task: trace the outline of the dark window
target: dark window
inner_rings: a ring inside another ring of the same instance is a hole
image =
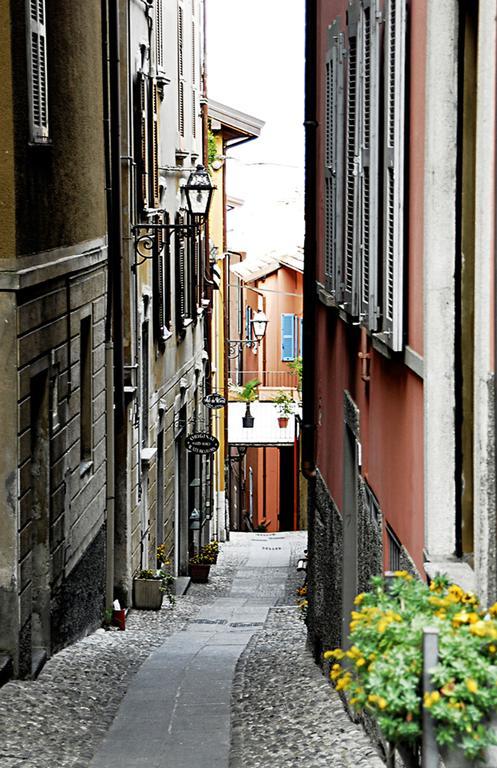
[[[81,320],[80,329],[80,459],[82,463],[91,462],[92,440],[92,317],[89,315]]]

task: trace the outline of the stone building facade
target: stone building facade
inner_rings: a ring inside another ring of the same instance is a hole
[[[0,180],[0,369],[0,415],[3,445],[0,478],[0,656],[16,675],[30,676],[50,654],[101,621],[104,603],[106,478],[104,320],[106,308],[107,266],[103,118],[101,21],[99,0],[73,6],[59,0],[42,0],[31,4],[3,3],[0,12],[1,41]]]
[[[122,126],[122,156],[128,158],[122,169],[123,251],[125,261],[124,280],[124,336],[126,414],[123,429],[117,440],[121,460],[116,462],[116,537],[114,558],[116,593],[128,605],[131,600],[132,577],[142,568],[156,567],[156,545],[164,543],[176,574],[186,574],[191,548],[208,535],[211,498],[211,459],[186,452],[185,439],[190,432],[209,430],[208,413],[201,401],[207,392],[206,320],[210,311],[206,297],[206,244],[204,234],[197,231],[194,239],[182,229],[163,230],[154,257],[144,248],[137,252],[131,234],[132,226],[150,224],[187,225],[189,221],[182,187],[204,154],[202,109],[203,3],[199,0],[158,0],[151,4],[135,3],[123,4],[121,11],[122,91],[123,113],[129,116]],[[201,515],[202,533],[192,532],[188,521],[194,509]]]

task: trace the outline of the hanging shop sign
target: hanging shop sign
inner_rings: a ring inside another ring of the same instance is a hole
[[[195,433],[192,433],[186,437],[185,444],[188,451],[197,454],[210,454],[215,452],[219,447],[219,442],[217,438],[205,432],[199,432]]]
[[[227,403],[226,398],[218,393],[214,392],[205,396],[203,399],[203,403],[207,408],[212,409],[219,409],[225,407]]]

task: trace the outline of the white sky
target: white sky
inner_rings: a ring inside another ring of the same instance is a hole
[[[304,100],[304,0],[206,0],[207,16],[207,46],[208,94],[212,99],[266,121],[260,138],[230,151],[227,172],[227,193],[244,201],[243,207],[229,216],[228,223],[229,248],[246,251],[250,257],[272,253],[295,253],[296,249],[303,246]]]

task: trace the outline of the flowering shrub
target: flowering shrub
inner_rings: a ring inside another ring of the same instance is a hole
[[[215,564],[219,550],[219,546],[217,541],[213,541],[201,547],[198,553],[194,555],[190,558],[190,563],[195,564],[206,564],[210,565]]]
[[[162,564],[169,565],[169,562],[167,556],[167,552],[166,545],[163,543],[157,547],[156,555],[158,563]]]
[[[435,724],[437,741],[441,745],[462,747],[467,758],[477,760],[482,758],[484,747],[497,743],[496,733],[488,727],[488,718],[497,707],[497,603],[487,611],[481,611],[476,596],[449,582],[445,577],[437,577],[429,587],[403,571],[397,571],[387,592],[382,577],[372,578],[372,591],[357,596],[351,618],[350,648],[345,652],[341,649],[325,652],[324,658],[333,660],[330,676],[338,690],[348,691],[350,705],[374,716],[388,741],[415,743],[421,736],[422,706],[429,709]],[[423,627],[439,628],[439,663],[432,673],[433,691],[425,695],[421,703],[422,647]]]

